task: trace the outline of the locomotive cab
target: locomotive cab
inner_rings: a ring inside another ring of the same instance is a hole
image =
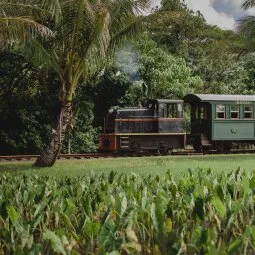
[[[182,133],[184,132],[184,128],[183,107],[183,101],[181,100],[157,100],[158,104],[158,133]]]
[[[99,135],[99,149],[104,151],[139,150],[166,150],[176,148],[185,148],[186,134],[184,131],[183,106],[183,100],[153,99],[149,99],[143,102],[143,106],[139,107],[134,107],[114,109],[110,109],[106,115],[105,122],[104,133]]]

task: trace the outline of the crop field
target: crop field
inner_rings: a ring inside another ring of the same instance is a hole
[[[7,163],[0,163],[0,172],[0,254],[107,254],[111,255],[136,254],[255,254],[255,176],[253,155],[231,156],[177,157],[138,158],[66,161],[60,161],[51,169],[32,169],[31,162]],[[237,168],[241,164],[243,168]]]
[[[0,254],[109,254],[113,255],[124,254],[255,254],[255,227],[254,223],[255,211],[255,177],[252,172],[247,173],[239,169],[231,173],[216,176],[209,170],[187,171],[178,182],[169,172],[161,176],[140,176],[135,174],[119,175],[113,172],[107,174],[73,177],[53,177],[22,174],[14,176],[10,174],[5,174],[0,177]]]

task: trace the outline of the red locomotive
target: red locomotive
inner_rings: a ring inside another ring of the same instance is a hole
[[[151,151],[156,150],[163,153],[175,148],[184,148],[186,143],[186,133],[184,130],[183,105],[183,100],[168,100],[165,99],[161,100],[147,100],[142,107],[130,108],[121,108],[117,109],[111,108],[108,112],[105,118],[104,133],[99,135],[99,150],[104,151]]]

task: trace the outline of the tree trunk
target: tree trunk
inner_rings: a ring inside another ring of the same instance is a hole
[[[71,103],[67,103],[62,105],[60,115],[58,121],[57,127],[55,132],[53,133],[51,141],[49,145],[42,153],[37,159],[34,165],[40,167],[48,167],[53,166],[61,150],[63,141],[65,137],[67,129],[67,127],[71,120],[72,114],[72,105]]]

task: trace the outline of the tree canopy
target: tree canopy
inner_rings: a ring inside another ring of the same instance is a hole
[[[5,145],[2,153],[14,153],[39,152],[49,143],[37,165],[52,165],[61,149],[65,136],[72,145],[72,151],[79,152],[90,151],[96,148],[94,142],[97,133],[103,123],[104,112],[112,105],[136,105],[143,97],[155,97],[178,98],[189,92],[204,93],[253,94],[255,81],[254,74],[255,62],[253,54],[243,56],[242,51],[254,52],[254,18],[250,16],[243,18],[238,24],[238,32],[222,30],[218,27],[207,24],[201,12],[193,12],[182,0],[161,1],[161,5],[149,13],[149,0],[90,1],[78,0],[65,1],[61,0],[10,0],[0,1],[0,34],[1,60],[0,95],[1,99],[0,110],[4,117],[4,126],[1,122],[1,142]],[[245,9],[254,7],[254,1],[246,0],[243,5]],[[68,151],[66,141],[62,150]],[[42,99],[47,96],[47,101]],[[15,126],[15,122],[21,124]]]

